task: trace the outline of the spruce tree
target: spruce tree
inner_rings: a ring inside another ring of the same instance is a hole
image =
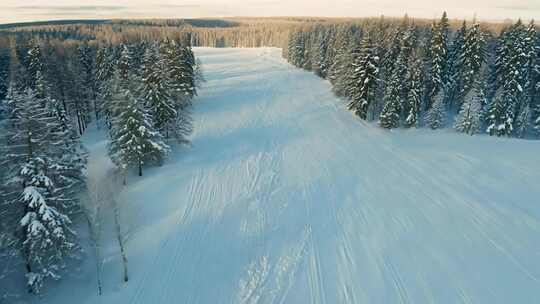
[[[454,127],[456,131],[468,134],[473,135],[479,132],[481,127],[482,108],[485,103],[485,96],[483,91],[483,87],[480,81],[476,81],[474,88],[464,97],[464,102],[456,118],[455,122]]]
[[[430,67],[430,77],[428,87],[430,89],[429,96],[430,99],[434,97],[438,92],[446,81],[446,77],[448,56],[448,38],[449,26],[446,12],[444,12],[439,23],[434,24],[430,44],[430,50],[429,54],[431,58]]]
[[[132,167],[137,167],[139,176],[142,176],[143,170],[143,165],[150,161],[154,161],[161,162],[169,150],[169,146],[165,144],[160,133],[155,130],[151,115],[147,111],[142,101],[138,98],[128,89],[123,91],[122,106],[114,122],[113,126],[112,138],[110,144],[110,154],[113,161],[120,169],[124,171]]]
[[[158,51],[158,47],[154,45],[147,48],[144,58],[142,78],[142,87],[141,89],[142,97],[145,101],[147,106],[150,110],[155,124],[155,128],[161,132],[168,139],[168,133],[167,126],[176,118],[176,113],[174,101],[170,96],[171,90],[169,81],[166,74],[162,72],[167,68],[165,60]]]
[[[195,61],[193,53],[189,47],[184,47],[174,40],[170,41],[165,41],[162,45],[161,52],[165,59],[170,84],[173,90],[171,96],[175,98],[178,107],[185,108],[191,104],[191,100],[196,94],[194,67]]]
[[[61,131],[63,127],[59,119],[50,113],[50,109],[44,105],[44,98],[38,98],[32,89],[27,89],[22,95],[15,90],[11,91],[8,102],[11,113],[7,125],[7,135],[4,147],[5,151],[1,166],[9,171],[2,195],[8,202],[7,206],[16,209],[11,213],[19,215],[20,231],[13,246],[18,250],[26,266],[29,291],[39,293],[47,279],[58,279],[66,259],[74,256],[79,251],[74,241],[75,237],[68,214],[75,213],[78,192],[73,184],[80,184],[72,180],[80,178],[81,171],[71,167],[72,163],[65,161],[70,155],[63,155],[66,151],[64,147],[66,144]]]
[[[463,81],[464,68],[461,59],[463,55],[465,41],[465,37],[467,33],[467,26],[465,21],[463,21],[462,25],[455,34],[449,53],[448,61],[446,87],[446,97],[445,95],[446,103],[449,108],[457,108],[459,104],[458,98],[462,90],[464,79]],[[431,103],[426,103],[427,108],[431,107]]]
[[[317,35],[317,39],[314,45],[313,58],[313,70],[316,75],[322,78],[326,78],[328,70],[327,61],[327,53],[329,45],[328,44],[329,37],[327,31],[320,29]]]
[[[514,134],[515,133],[517,137],[522,138],[526,137],[529,133],[532,126],[532,114],[530,108],[528,104],[527,104],[521,108],[516,119],[514,130]]]
[[[378,63],[379,59],[375,52],[370,38],[367,35],[363,38],[359,56],[357,56],[352,64],[353,70],[350,79],[349,95],[352,99],[347,108],[352,111],[358,116],[363,119],[367,119],[367,112],[372,102],[374,101],[378,78]]]
[[[514,118],[513,109],[509,106],[508,101],[511,97],[505,95],[506,92],[502,89],[500,89],[489,106],[486,119],[487,127],[486,132],[491,135],[502,136],[509,136],[513,133],[513,128]]]
[[[460,78],[462,85],[459,92],[454,101],[456,106],[460,106],[464,97],[473,86],[482,66],[486,60],[486,53],[485,46],[486,44],[483,32],[482,32],[478,23],[476,23],[467,30],[462,51],[459,58],[459,65],[461,72]]]
[[[407,110],[405,122],[405,126],[410,127],[417,127],[420,110],[421,99],[422,93],[422,71],[421,60],[415,56],[415,60],[414,58],[411,62],[411,66],[409,68],[409,74],[407,78],[409,83],[409,89],[406,98]]]
[[[27,76],[29,77],[27,80],[27,87],[36,90],[36,81],[40,75],[43,76],[44,67],[42,51],[40,45],[32,41],[30,47],[28,51],[26,60],[28,64],[27,69]]]
[[[97,89],[96,98],[96,105],[98,109],[98,113],[103,113],[106,124],[109,130],[112,128],[112,97],[113,93],[112,86],[112,81],[114,77],[115,69],[114,55],[110,46],[103,46],[98,49],[96,56],[96,91]]]
[[[389,129],[396,128],[399,126],[400,118],[401,107],[400,88],[400,75],[393,74],[388,85],[387,84],[386,92],[384,98],[385,104],[381,113],[379,117],[379,124],[381,127]]]
[[[339,96],[345,96],[347,92],[349,77],[350,64],[352,61],[352,55],[353,55],[351,47],[355,45],[351,42],[353,33],[351,27],[341,27],[337,32],[333,47],[334,59],[328,71],[328,78],[332,84],[334,93]]]
[[[428,111],[426,115],[426,124],[432,129],[436,129],[444,127],[445,123],[446,113],[446,108],[444,100],[444,91],[440,90],[438,94],[435,96],[434,101],[432,107]]]

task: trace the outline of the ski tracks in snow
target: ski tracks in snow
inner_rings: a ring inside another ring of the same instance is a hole
[[[137,234],[159,232],[156,248],[133,252],[133,260],[142,261],[133,271],[130,286],[112,298],[117,299],[125,292],[128,303],[208,303],[259,304],[282,303],[444,303],[540,303],[540,207],[536,204],[540,191],[534,181],[540,179],[538,164],[528,151],[538,149],[538,144],[480,137],[474,139],[450,133],[421,130],[399,130],[388,132],[357,119],[345,110],[343,102],[333,96],[329,83],[285,63],[277,49],[202,49],[195,50],[205,65],[208,80],[195,101],[194,115],[196,128],[191,149],[145,179],[160,190],[144,189],[161,198],[159,202],[142,202],[138,215],[153,214],[151,208],[169,208],[165,220],[152,220],[148,226],[142,225],[132,241],[144,249],[144,241],[137,242]],[[128,200],[137,202],[137,189],[133,188]]]

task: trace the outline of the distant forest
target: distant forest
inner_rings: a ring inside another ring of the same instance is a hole
[[[439,20],[382,17],[376,18],[256,18],[141,20],[76,20],[0,25],[0,69],[0,99],[5,96],[11,44],[24,45],[31,40],[46,44],[57,52],[68,53],[82,43],[94,49],[100,45],[120,45],[165,39],[189,41],[191,46],[224,47],[258,47],[265,46],[282,48],[284,57],[294,65],[314,72],[332,82],[336,94],[350,101],[349,108],[365,120],[380,120],[380,125],[388,128],[426,125],[434,129],[456,124],[456,119],[466,119],[466,134],[481,133],[489,129],[489,134],[534,138],[540,133],[538,80],[539,76],[539,35],[535,22],[494,23],[452,20],[445,15]],[[365,85],[358,83],[368,78],[373,82]],[[479,99],[479,104],[467,102],[472,99]],[[470,106],[475,114],[467,114]],[[520,75],[515,79],[508,75]]]

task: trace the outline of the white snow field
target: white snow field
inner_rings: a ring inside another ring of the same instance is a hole
[[[345,110],[344,102],[332,96],[330,84],[310,73],[294,68],[281,59],[279,49],[218,49],[198,48],[195,53],[203,60],[207,81],[195,101],[194,112],[195,126],[191,147],[177,149],[164,166],[147,169],[144,177],[130,176],[127,188],[113,186],[109,194],[118,194],[124,225],[129,228],[127,247],[130,281],[123,284],[120,260],[112,226],[104,226],[104,294],[99,298],[96,293],[96,278],[92,252],[88,253],[79,273],[47,289],[47,294],[35,303],[209,303],[330,303],[540,303],[540,142],[457,134],[452,131],[408,130],[387,131],[361,121]],[[104,134],[92,132],[85,139],[91,152],[89,180],[110,186]]]

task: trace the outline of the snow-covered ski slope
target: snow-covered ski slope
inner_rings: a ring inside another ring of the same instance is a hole
[[[132,177],[121,196],[123,216],[130,233],[127,245],[131,282],[122,284],[120,263],[113,236],[106,247],[104,296],[96,297],[94,272],[90,262],[83,274],[51,289],[40,303],[238,303],[487,303],[540,303],[540,142],[456,134],[451,131],[409,130],[386,131],[361,121],[345,110],[343,102],[332,95],[330,85],[310,73],[293,68],[282,60],[278,49],[200,49],[195,52],[203,61],[207,80],[195,102],[194,115],[196,130],[192,138],[192,146],[173,155],[164,166],[148,170],[143,178]],[[103,145],[90,146],[94,154],[104,153]]]

